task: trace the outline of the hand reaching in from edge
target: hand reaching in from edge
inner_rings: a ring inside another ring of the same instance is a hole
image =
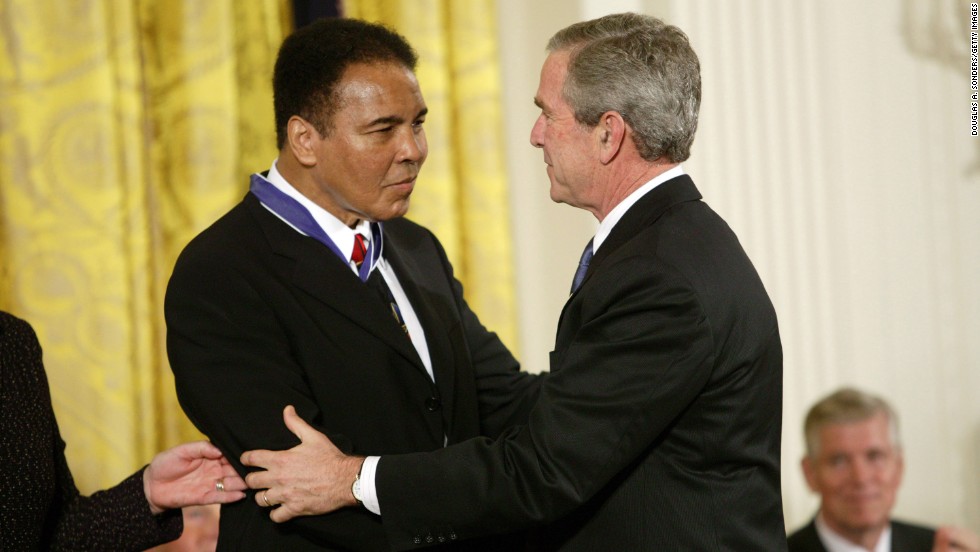
[[[165,510],[193,505],[233,502],[244,498],[245,483],[216,446],[206,441],[196,441],[177,446],[156,455],[143,474],[144,493],[153,513],[158,514]]]
[[[936,533],[932,552],[980,552],[980,536],[965,528],[950,526],[939,527]]]

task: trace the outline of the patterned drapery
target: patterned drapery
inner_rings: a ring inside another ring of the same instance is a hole
[[[246,192],[248,173],[266,168],[276,154],[270,80],[275,53],[290,22],[285,0],[147,2],[104,0],[65,2],[49,0],[10,0],[0,4],[0,307],[32,322],[40,337],[57,416],[79,488],[86,492],[118,481],[168,445],[200,436],[186,420],[176,400],[164,345],[163,292],[177,254],[190,238],[225,211]]]

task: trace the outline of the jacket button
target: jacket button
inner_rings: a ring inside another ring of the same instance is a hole
[[[425,539],[425,542],[430,544],[434,542],[435,541],[434,537],[430,534],[428,534]]]
[[[452,540],[456,540],[457,538],[456,532],[452,531],[449,534],[449,539]]]
[[[437,537],[438,542],[442,543],[446,541],[446,537],[442,534],[439,534]]]
[[[431,397],[425,400],[425,405],[426,409],[430,412],[435,412],[441,409],[441,400],[436,397]]]
[[[417,545],[418,545],[422,544],[422,540],[421,536],[417,535],[416,535],[413,540],[413,543]]]

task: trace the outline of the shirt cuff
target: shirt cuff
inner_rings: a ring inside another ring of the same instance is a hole
[[[377,495],[375,480],[375,475],[378,462],[381,458],[378,456],[367,456],[361,466],[360,477],[360,490],[364,507],[369,511],[375,514],[381,515],[380,506]]]

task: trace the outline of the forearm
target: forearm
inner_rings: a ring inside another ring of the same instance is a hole
[[[143,470],[141,469],[114,487],[96,493],[89,497],[78,496],[64,505],[51,538],[51,550],[143,550],[178,538],[184,528],[180,509],[170,510],[154,516],[143,490]]]

